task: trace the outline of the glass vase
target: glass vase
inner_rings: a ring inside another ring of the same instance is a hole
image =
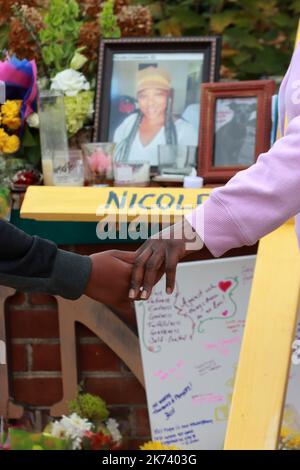
[[[67,133],[63,94],[59,92],[51,90],[41,90],[39,93],[39,112],[40,134],[42,157],[42,166],[44,177],[44,185],[70,185],[68,140]]]
[[[102,185],[104,184],[113,177],[112,168],[113,153],[115,144],[106,142],[100,143],[87,143],[82,145],[83,154],[84,158],[84,167],[85,185],[94,186]]]

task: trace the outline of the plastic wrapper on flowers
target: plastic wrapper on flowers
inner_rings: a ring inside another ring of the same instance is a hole
[[[21,119],[22,123],[21,128],[24,126],[25,121],[29,115],[37,110],[37,69],[35,61],[27,61],[26,59],[20,60],[15,57],[11,57],[4,61],[0,62],[0,81],[5,83],[6,100],[21,100]]]
[[[36,112],[37,106],[37,73],[35,61],[19,60],[14,57],[9,57],[5,60],[0,62],[0,80],[2,83],[2,103],[0,103],[0,167],[0,186],[9,187],[11,179],[17,171],[24,170],[29,170],[38,165],[40,160],[40,151],[39,130],[31,126],[32,116],[37,116]],[[34,184],[31,180],[30,184]]]

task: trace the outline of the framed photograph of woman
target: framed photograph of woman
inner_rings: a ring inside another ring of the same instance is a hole
[[[223,183],[228,181],[235,173],[252,165],[260,154],[269,150],[271,140],[272,98],[275,92],[275,82],[271,80],[258,80],[254,81],[229,82],[209,84],[203,84],[201,93],[202,99],[201,106],[199,150],[198,155],[198,172],[204,179],[206,183]]]
[[[102,40],[100,44],[95,111],[94,141],[107,141],[115,143],[115,159],[121,162],[148,161],[155,173],[159,164],[158,149],[159,145],[175,145],[198,146],[200,107],[200,84],[218,80],[220,61],[220,37],[184,37],[182,38],[135,38]]]

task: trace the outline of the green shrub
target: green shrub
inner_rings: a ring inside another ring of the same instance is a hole
[[[227,78],[248,79],[256,79],[264,76],[283,75],[289,63],[294,47],[294,43],[300,11],[300,0],[172,0],[157,1],[138,0],[133,3],[149,5],[154,19],[154,34],[164,36],[169,35],[174,36],[222,34],[222,76]]]

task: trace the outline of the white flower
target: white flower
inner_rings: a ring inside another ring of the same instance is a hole
[[[115,419],[109,418],[106,423],[107,428],[111,435],[114,442],[118,442],[121,441],[122,437],[122,436],[118,428],[119,428],[119,425]]]
[[[80,449],[81,445],[82,439],[86,431],[90,431],[92,427],[92,423],[90,423],[87,419],[83,419],[74,412],[71,416],[63,416],[60,421],[55,421],[52,426],[51,433],[53,436],[66,439],[70,439],[72,442],[72,450]]]
[[[33,113],[29,115],[26,121],[28,123],[29,127],[35,128],[39,128],[39,117],[37,113]]]
[[[75,70],[71,69],[67,69],[58,73],[52,80],[51,89],[63,92],[66,96],[76,96],[79,92],[83,90],[87,91],[90,89],[90,85],[83,74]]]
[[[61,439],[65,439],[67,438],[66,433],[66,431],[64,427],[61,423],[60,421],[54,421],[52,425],[50,434],[54,437]]]

